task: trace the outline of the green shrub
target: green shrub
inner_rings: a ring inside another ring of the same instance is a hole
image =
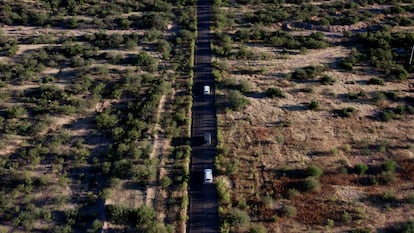
[[[409,194],[408,195],[406,199],[408,203],[413,204],[414,204],[414,193],[413,192]]]
[[[386,97],[384,93],[382,92],[375,92],[372,94],[372,98],[373,102],[378,103],[385,100]]]
[[[414,233],[414,222],[413,220],[409,220],[408,222],[403,225],[402,230],[401,232],[404,233]]]
[[[394,172],[398,165],[396,162],[397,161],[392,160],[388,160],[384,162],[382,166],[383,170],[387,172]]]
[[[8,107],[6,114],[7,114],[7,118],[11,119],[12,118],[23,118],[27,113],[26,109],[24,107],[20,106],[13,106],[9,108]]]
[[[351,230],[351,233],[371,233],[371,230],[366,228],[364,229],[357,229]]]
[[[406,111],[410,114],[414,114],[414,107],[410,105],[406,105]]]
[[[344,223],[348,223],[348,224],[352,222],[352,216],[346,211],[344,211],[342,216],[342,220]]]
[[[368,80],[368,84],[373,85],[384,85],[384,80],[381,78],[373,77],[375,78],[372,78]]]
[[[298,196],[300,193],[299,191],[293,188],[291,188],[287,190],[286,194],[288,199],[292,199]]]
[[[267,231],[266,227],[261,224],[255,224],[251,226],[249,232],[250,233],[267,233]]]
[[[312,100],[308,105],[308,109],[312,110],[316,110],[319,109],[319,102],[314,100]]]
[[[296,207],[290,205],[286,205],[284,206],[283,206],[282,210],[282,214],[285,216],[289,217],[293,217],[297,214],[297,210]]]
[[[232,225],[236,227],[243,227],[248,225],[249,223],[250,225],[250,217],[246,211],[242,210],[235,208],[237,209],[233,209],[230,214],[229,219]]]
[[[384,92],[385,97],[389,100],[398,101],[399,99],[399,97],[397,93],[393,91],[387,91],[389,92]]]
[[[379,180],[382,184],[386,185],[391,184],[396,182],[397,178],[394,173],[390,172],[382,172],[380,175]]]
[[[306,191],[320,192],[321,186],[320,182],[317,178],[313,177],[308,177],[310,178],[305,179],[304,183],[304,187]]]
[[[90,227],[87,231],[89,233],[96,233],[100,232],[103,226],[103,221],[102,223],[99,219],[95,219],[92,223]]]
[[[384,110],[386,111],[381,112],[381,116],[382,120],[386,121],[384,122],[388,122],[390,121],[395,117],[395,113],[393,111],[389,110]]]
[[[245,93],[250,91],[251,87],[250,83],[248,82],[250,81],[245,80],[241,80],[239,83],[239,87],[241,92],[245,92]]]
[[[166,188],[172,184],[172,180],[167,176],[165,176],[160,180],[160,184],[162,188]]]
[[[342,109],[341,113],[343,115],[341,116],[347,117],[351,117],[353,112],[355,112],[355,108],[351,107],[349,107]]]
[[[322,72],[326,70],[326,67],[322,66],[310,66],[306,67],[297,69],[291,74],[291,78],[297,80],[304,80],[313,79],[320,75]]]
[[[69,225],[64,225],[60,226],[56,226],[52,231],[54,233],[72,233],[73,231],[71,226]]]
[[[102,129],[111,128],[115,126],[118,122],[118,119],[116,115],[108,113],[109,112],[105,112],[98,115],[95,120],[96,122],[97,128]]]
[[[227,97],[230,103],[230,107],[232,110],[239,111],[245,108],[250,102],[247,98],[240,93],[240,91],[234,90],[230,90],[228,95]]]
[[[140,67],[142,69],[146,71],[152,72],[156,71],[158,65],[157,62],[154,57],[152,57],[149,53],[145,52],[142,52],[138,54],[136,60],[136,65]]]
[[[231,203],[230,196],[230,191],[226,186],[226,184],[222,181],[221,180],[217,180],[216,183],[217,190],[220,204],[225,205],[226,205]]]
[[[388,70],[386,70],[387,78],[394,81],[402,81],[407,80],[409,76],[407,71],[405,70],[403,66],[399,65],[396,65],[396,66]]]
[[[368,166],[367,165],[363,163],[360,163],[356,165],[355,166],[354,168],[356,173],[360,175],[366,174],[364,173],[368,170]]]
[[[322,168],[319,167],[315,165],[312,165],[306,168],[306,174],[309,176],[313,176],[318,177],[322,175],[323,173],[323,172]]]
[[[335,79],[330,76],[326,75],[323,75],[321,79],[321,83],[325,85],[331,85],[335,83],[336,81]]]
[[[286,97],[285,96],[281,90],[281,89],[274,87],[270,87],[272,88],[268,88],[266,92],[266,96],[270,98],[277,97],[282,98]]]
[[[400,115],[404,114],[406,111],[406,106],[404,105],[399,105],[394,109],[394,113]]]
[[[353,68],[353,61],[352,61],[348,59],[343,59],[345,60],[341,60],[339,64],[341,68],[345,69],[346,70],[352,70]]]

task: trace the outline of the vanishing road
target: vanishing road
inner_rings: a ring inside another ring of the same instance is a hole
[[[198,34],[196,39],[195,60],[195,65],[194,69],[195,73],[193,92],[192,125],[192,155],[190,167],[189,212],[188,233],[201,233],[218,232],[218,215],[217,194],[216,189],[214,184],[204,184],[204,175],[203,173],[205,168],[210,168],[214,170],[214,161],[216,153],[216,145],[217,123],[215,106],[214,85],[214,81],[212,75],[210,41],[210,34],[209,30],[211,14],[210,0],[198,0],[197,6]],[[203,139],[204,133],[210,133],[212,136],[211,144],[205,145]],[[207,84],[211,89],[211,95],[203,95],[203,88]]]

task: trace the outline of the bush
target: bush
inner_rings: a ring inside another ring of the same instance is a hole
[[[335,83],[336,81],[335,79],[327,75],[323,75],[321,79],[321,83],[325,85],[331,85]]]
[[[144,228],[146,229],[139,229],[146,233],[168,233],[170,232],[164,224],[159,222],[152,222],[148,224],[149,225]]]
[[[372,78],[368,80],[368,84],[373,85],[384,85],[384,80],[382,78],[378,78],[374,77],[375,78]]]
[[[312,100],[308,105],[308,109],[311,110],[315,110],[319,109],[319,103],[318,101]]]
[[[24,107],[18,106],[13,106],[9,108],[8,107],[6,114],[7,114],[7,118],[11,119],[12,118],[20,118],[24,117],[27,113],[26,109]]]
[[[167,176],[165,176],[160,180],[160,184],[162,188],[166,188],[172,184],[172,180]]]
[[[346,70],[352,70],[353,68],[353,61],[346,59],[342,60],[341,60],[339,64],[340,66],[341,67]]]
[[[230,213],[229,219],[232,225],[236,227],[243,227],[249,224],[250,222],[250,217],[247,212],[236,208]]]
[[[112,114],[107,113],[109,112],[104,112],[97,116],[95,120],[96,122],[97,128],[102,129],[112,128],[118,123],[118,119],[116,115]]]
[[[249,233],[267,233],[267,231],[266,227],[265,227],[261,224],[255,224],[251,226],[250,229]]]
[[[355,229],[350,231],[352,232],[350,233],[371,233],[371,230],[369,229]]]
[[[387,162],[386,160],[382,166],[383,170],[387,172],[394,172],[398,165],[394,160],[387,160]]]
[[[355,112],[355,108],[351,107],[347,107],[347,108],[342,109],[341,114],[342,116],[347,117],[351,117],[353,112]]]
[[[313,176],[318,177],[322,175],[323,173],[322,167],[321,169],[320,167],[313,165],[312,165],[308,167],[307,166],[306,173],[309,176]]]
[[[384,120],[385,122],[389,122],[390,121],[395,117],[395,113],[394,112],[389,110],[385,110],[385,111],[381,113],[381,117],[383,121]]]
[[[251,87],[250,83],[248,82],[250,81],[245,80],[241,80],[239,83],[239,85],[240,91],[245,93],[250,91]]]
[[[247,98],[240,93],[240,91],[235,90],[231,90],[228,95],[228,99],[230,103],[230,107],[232,110],[239,111],[245,108],[250,102]]]
[[[385,185],[391,184],[396,182],[397,178],[394,173],[390,172],[382,172],[379,178],[380,183],[384,184]]]
[[[304,187],[306,191],[313,191],[317,192],[320,191],[321,187],[320,181],[317,178],[313,177],[308,177],[304,182]]]
[[[406,199],[408,203],[413,204],[414,204],[414,193],[411,193],[407,195]]]
[[[389,79],[395,81],[402,81],[407,80],[409,76],[407,71],[405,70],[403,66],[399,65],[398,65],[386,71],[386,75],[387,74]]]
[[[157,66],[158,66],[157,62],[149,53],[145,52],[142,52],[138,54],[136,60],[136,65],[142,68],[143,70],[151,72],[156,71]]]
[[[402,228],[402,231],[400,232],[405,233],[414,233],[414,222],[413,220],[409,220]]]
[[[291,188],[287,190],[286,194],[288,199],[292,199],[299,195],[300,194],[299,191],[293,188]]]
[[[357,174],[361,175],[366,174],[364,173],[368,170],[368,166],[367,165],[363,163],[358,163],[360,164],[355,165],[354,169]]]
[[[284,98],[285,96],[281,90],[281,89],[274,87],[270,87],[272,88],[268,88],[266,92],[266,96],[270,98],[277,97]]]
[[[103,222],[99,221],[101,220],[95,219],[92,223],[90,227],[87,231],[89,233],[96,233],[100,232],[103,226]]]
[[[285,205],[284,207],[283,205],[282,211],[283,215],[289,217],[294,217],[297,213],[297,209],[293,206],[289,205]]]
[[[151,207],[144,205],[138,208],[133,208],[123,205],[108,205],[107,208],[108,217],[110,222],[116,224],[127,225],[125,224],[134,225],[143,225],[148,224],[154,220],[156,215],[154,209]]]
[[[308,67],[296,69],[291,75],[292,79],[299,80],[306,80],[315,78],[321,74],[322,72],[326,70],[327,69],[323,66],[308,66]]]

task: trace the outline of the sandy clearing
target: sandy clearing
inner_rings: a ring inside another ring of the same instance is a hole
[[[16,55],[20,55],[27,52],[31,50],[35,50],[49,46],[56,46],[52,44],[19,44],[18,48],[19,48],[16,54]]]
[[[108,34],[125,34],[136,33],[142,36],[145,32],[145,30],[113,30],[91,29],[75,29],[53,28],[48,28],[32,26],[13,26],[5,25],[1,28],[6,35],[22,37],[23,36],[33,36],[46,35],[63,37],[76,36],[81,36],[86,34],[90,34],[98,32],[104,32]]]

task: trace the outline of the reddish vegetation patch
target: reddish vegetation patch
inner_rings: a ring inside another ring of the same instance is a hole
[[[344,211],[352,212],[352,208],[351,204],[338,200],[331,200],[326,198],[326,195],[332,194],[332,189],[325,190],[317,195],[314,193],[306,193],[300,196],[293,201],[293,205],[297,208],[297,214],[295,219],[301,222],[308,224],[326,224],[328,219],[336,221],[341,220],[343,215]]]
[[[345,173],[341,174],[342,173],[334,173],[330,172],[325,174],[321,177],[321,183],[325,184],[334,185],[351,185],[356,178],[357,180],[357,175],[353,174],[349,174]]]
[[[405,160],[399,161],[399,165],[401,170],[401,178],[407,179],[411,181],[414,181],[414,161],[411,159],[407,159]]]
[[[262,127],[257,127],[253,129],[252,128],[253,134],[255,137],[256,141],[261,142],[269,140],[269,129]]]

